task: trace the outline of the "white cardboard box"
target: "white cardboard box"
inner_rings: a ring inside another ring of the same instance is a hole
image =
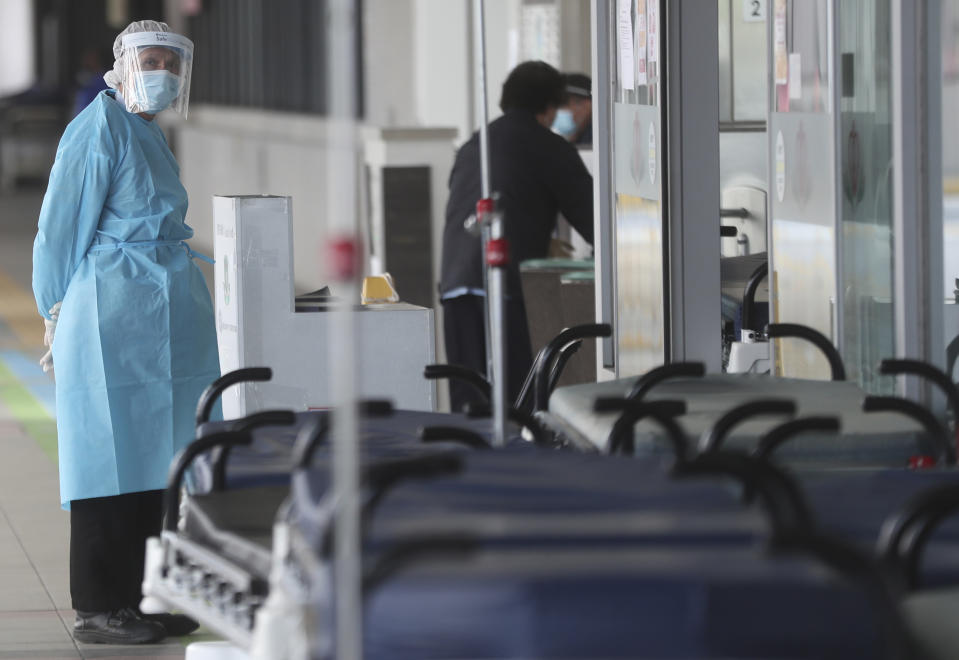
[[[328,366],[329,312],[296,312],[294,304],[290,197],[258,196],[214,196],[215,312],[222,374],[242,367],[265,366],[273,368],[272,382],[256,383],[230,387],[223,395],[223,413],[228,419],[271,408],[303,410],[330,406],[331,383]],[[433,310],[397,302],[398,304],[354,307],[359,357],[358,387],[361,399],[387,398],[399,409],[435,410],[435,384],[423,377],[423,367],[435,361]]]

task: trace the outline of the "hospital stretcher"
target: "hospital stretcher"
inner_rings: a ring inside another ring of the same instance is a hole
[[[624,641],[606,600],[585,609],[571,594],[590,593],[591,585],[613,582],[626,585],[616,598],[639,605],[648,592],[689,604],[720,593],[738,594],[735,602],[750,601],[758,618],[775,610],[745,596],[743,589],[786,595],[809,604],[810,611],[831,613],[822,621],[847,625],[841,640],[818,628],[819,651],[796,651],[796,658],[834,652],[855,655],[865,647],[845,648],[841,644],[879,644],[878,637],[864,629],[879,620],[882,608],[846,584],[847,596],[835,596],[836,580],[815,581],[828,572],[812,558],[769,559],[761,552],[764,524],[755,511],[744,510],[726,486],[677,484],[667,479],[661,452],[634,460],[537,450],[517,438],[505,452],[483,452],[464,449],[463,437],[488,437],[488,420],[401,411],[364,421],[368,462],[400,457],[429,456],[438,446],[422,444],[420,427],[429,423],[468,426],[448,449],[468,458],[468,469],[446,479],[403,484],[382,504],[366,540],[373,556],[397,538],[441,539],[467,538],[478,548],[474,557],[430,558],[370,592],[367,627],[369,649],[408,649],[415,656],[470,654],[470,646],[492,656],[561,654],[551,639],[583,656],[607,654],[601,638],[625,654],[688,657],[733,649],[730,641],[705,624],[712,622],[733,640],[753,639],[756,645],[735,651],[743,657],[770,651],[761,636],[736,634],[737,627],[718,626],[729,606],[699,613],[702,629],[680,616],[671,632],[693,645],[649,642],[642,648]],[[315,411],[260,426],[267,417],[201,426],[200,439],[218,438],[236,447],[223,463],[208,460],[207,483],[214,491],[189,498],[180,532],[169,529],[153,547],[154,572],[181,586],[177,595],[153,582],[145,593],[192,614],[237,643],[249,645],[254,612],[267,598],[270,567],[276,560],[272,533],[277,511],[289,495],[289,471],[295,438],[328,413]],[[863,540],[875,537],[886,511],[939,476],[948,483],[951,472],[847,471],[851,480],[828,479],[808,489],[811,508],[824,517],[822,528]],[[779,612],[768,641],[814,634],[798,612]],[[959,573],[938,538],[929,554],[932,582],[948,583]],[[415,596],[425,609],[436,607],[442,626],[396,626],[416,613],[400,606]],[[310,493],[322,493],[327,469],[320,449],[317,464],[309,472]],[[867,503],[868,517],[852,507],[829,518],[835,501]],[[851,597],[852,620],[835,617],[827,603],[844,603]],[[709,570],[721,556],[730,571]],[[951,548],[955,532],[945,527],[946,548]],[[422,639],[441,639],[445,642],[423,649]],[[531,557],[552,557],[539,567]],[[873,494],[887,495],[880,506]]]
[[[766,592],[778,570],[768,568],[755,572],[746,566],[765,563],[756,542],[762,527],[755,513],[743,512],[724,487],[697,485],[698,491],[686,491],[688,498],[679,496],[676,484],[668,484],[662,471],[641,474],[643,480],[637,480],[636,461],[580,455],[564,452],[516,450],[502,452],[458,452],[468,457],[471,468],[463,474],[471,479],[454,478],[444,485],[438,481],[423,485],[427,490],[418,494],[407,487],[395,491],[398,501],[386,500],[376,518],[391,522],[381,530],[374,526],[371,538],[371,547],[382,545],[392,536],[470,534],[479,534],[493,550],[482,552],[483,562],[490,561],[495,568],[492,574],[480,573],[477,586],[482,590],[489,587],[491,576],[502,570],[501,589],[513,583],[513,590],[502,593],[550,593],[549,572],[533,581],[546,580],[546,585],[533,589],[523,582],[522,571],[532,553],[553,548],[563,576],[581,574],[579,587],[572,581],[570,595],[589,590],[588,585],[615,581],[620,559],[637,572],[635,585],[628,580],[624,583],[644,592],[649,571],[658,576],[674,568],[672,589],[676,589],[680,600],[702,598],[704,594],[742,593],[743,584],[729,592],[729,571],[697,572],[693,568],[699,564],[710,564],[710,558],[724,558],[727,567],[741,567],[743,582],[760,593]],[[241,489],[241,506],[237,508],[234,491],[220,492],[208,500],[193,496],[186,518],[187,524],[179,539],[206,548],[215,547],[221,563],[227,557],[235,571],[249,573],[249,602],[237,602],[238,588],[230,595],[230,588],[213,600],[243,624],[230,631],[221,625],[213,628],[241,643],[249,638],[239,632],[250,628],[251,604],[262,604],[269,567],[270,541],[268,531],[273,526],[272,507],[263,507],[264,493],[245,492]],[[811,587],[801,578],[787,578],[796,571],[823,579],[823,570],[791,559],[782,564],[785,585],[779,596],[791,594],[792,602],[808,602],[809,612],[830,613],[817,626],[840,615],[816,599],[842,605],[842,611],[856,613],[856,621],[861,622],[867,606],[854,595],[836,596],[834,582],[827,580],[817,587]],[[166,570],[172,581],[178,580],[202,600],[222,590],[213,576],[230,571],[189,565],[197,556],[188,555],[168,566]],[[591,641],[601,621],[614,621],[604,616],[581,621],[578,629],[584,632],[579,641],[582,648],[605,649],[599,642]],[[841,644],[861,644],[869,635],[855,628],[847,628],[843,638],[855,629],[852,642],[834,639],[828,635],[819,642],[853,653],[862,646],[846,647]],[[704,648],[730,648],[732,642],[702,636],[707,633],[683,629],[675,632],[685,639],[699,639]],[[326,471],[323,465],[309,472],[312,492],[322,492]],[[377,637],[379,628],[370,623],[371,648],[382,642],[392,648],[400,641],[390,635]],[[808,626],[789,624],[797,637],[782,637],[787,631],[779,630],[772,639],[795,639],[812,633]],[[628,644],[621,647],[626,654],[659,653],[656,645],[640,648]],[[461,628],[451,627],[448,631],[450,644],[456,639],[465,644],[470,638]],[[210,613],[186,607],[181,599],[177,605],[211,625]],[[528,652],[533,646],[510,646],[504,641],[509,635],[491,636],[513,650],[506,654]],[[545,604],[536,598],[521,599],[535,613]],[[188,546],[181,543],[170,543],[166,553],[174,555]],[[386,583],[380,599],[385,599],[395,588]],[[236,431],[219,433],[223,438],[238,437],[243,431]],[[761,654],[770,648],[757,641],[754,650]],[[482,608],[474,613],[474,618],[461,619],[461,627],[473,620],[482,613]],[[613,635],[608,641],[611,646],[621,645],[622,639]],[[486,496],[478,506],[475,501],[477,489]],[[525,502],[528,507],[526,520],[519,516]],[[529,529],[529,519],[538,520],[541,526]],[[680,656],[694,647],[675,647]],[[461,560],[457,559],[445,569],[454,571]],[[795,612],[791,618],[781,611],[783,622],[800,616]],[[544,622],[562,622],[562,618],[547,617]],[[543,518],[553,514],[552,528]],[[437,652],[445,653],[450,647],[437,646]],[[572,513],[577,514],[572,522],[563,521]],[[422,447],[415,447],[413,453],[423,455]],[[274,497],[286,489],[274,487]],[[606,526],[596,521],[597,515],[606,520]],[[513,627],[525,619],[521,616],[512,622]],[[608,590],[594,591],[597,599]],[[549,639],[559,640],[555,633],[545,636]],[[542,647],[544,654],[550,654],[549,645]],[[823,592],[817,596],[808,594],[810,590]],[[460,608],[474,600],[461,600]],[[381,602],[373,599],[370,612],[377,611],[373,603]],[[394,621],[396,616],[375,618]],[[448,508],[445,523],[441,510]],[[773,612],[767,606],[756,611]],[[597,571],[596,562],[607,568]],[[538,643],[531,639],[523,643],[534,645]],[[620,519],[607,517],[619,512]],[[404,508],[408,513],[404,530]],[[251,553],[252,546],[258,546],[258,552]],[[474,518],[469,517],[471,501]],[[519,462],[526,470],[516,470]],[[569,475],[579,475],[581,483]],[[434,568],[443,564],[430,561]],[[250,510],[248,503],[259,504]],[[170,534],[165,534],[165,541],[170,542]],[[710,587],[710,580],[719,582]],[[575,609],[562,616],[571,616]]]

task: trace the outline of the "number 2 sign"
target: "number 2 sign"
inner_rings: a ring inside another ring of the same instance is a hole
[[[743,0],[743,18],[744,22],[764,22],[766,19],[766,0]]]

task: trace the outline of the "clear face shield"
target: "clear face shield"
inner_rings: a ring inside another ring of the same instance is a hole
[[[193,57],[193,42],[185,37],[171,32],[139,32],[122,36],[122,56],[124,60],[124,75],[121,93],[128,112],[155,114],[168,108],[187,118]]]

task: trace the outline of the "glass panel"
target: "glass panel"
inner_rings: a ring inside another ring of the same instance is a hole
[[[773,321],[798,323],[814,328],[834,341],[836,274],[836,222],[835,131],[833,117],[830,113],[829,62],[832,55],[830,36],[830,4],[825,0],[774,0],[771,31],[772,107],[777,110],[770,113],[769,136],[771,239],[771,290]],[[775,342],[775,373],[786,376],[824,379],[831,377],[828,363],[818,350],[805,341],[790,339]]]
[[[840,194],[842,229],[842,251],[841,258],[843,353],[848,379],[857,381],[868,391],[874,393],[894,393],[895,380],[878,376],[877,367],[881,360],[895,354],[892,290],[893,251],[892,158],[890,52],[890,6],[888,0],[845,0],[838,4],[840,105]]]
[[[959,342],[959,127],[950,114],[959,106],[959,0],[943,0],[941,7],[942,81],[942,154],[944,198],[943,202],[945,295],[946,299],[944,339],[949,349],[946,354],[951,358],[950,366],[955,362],[954,354],[959,346],[950,346],[953,340]]]
[[[761,4],[755,1],[745,2],[733,0],[731,14],[733,75],[733,121],[765,121],[767,110],[767,32],[765,19],[759,17],[764,14],[765,0]]]
[[[664,363],[665,355],[665,268],[663,255],[665,242],[662,200],[663,178],[663,148],[660,101],[661,27],[659,0],[618,0],[612,58],[615,63],[613,80],[612,167],[617,300],[616,305],[617,373],[621,376],[637,374]]]

